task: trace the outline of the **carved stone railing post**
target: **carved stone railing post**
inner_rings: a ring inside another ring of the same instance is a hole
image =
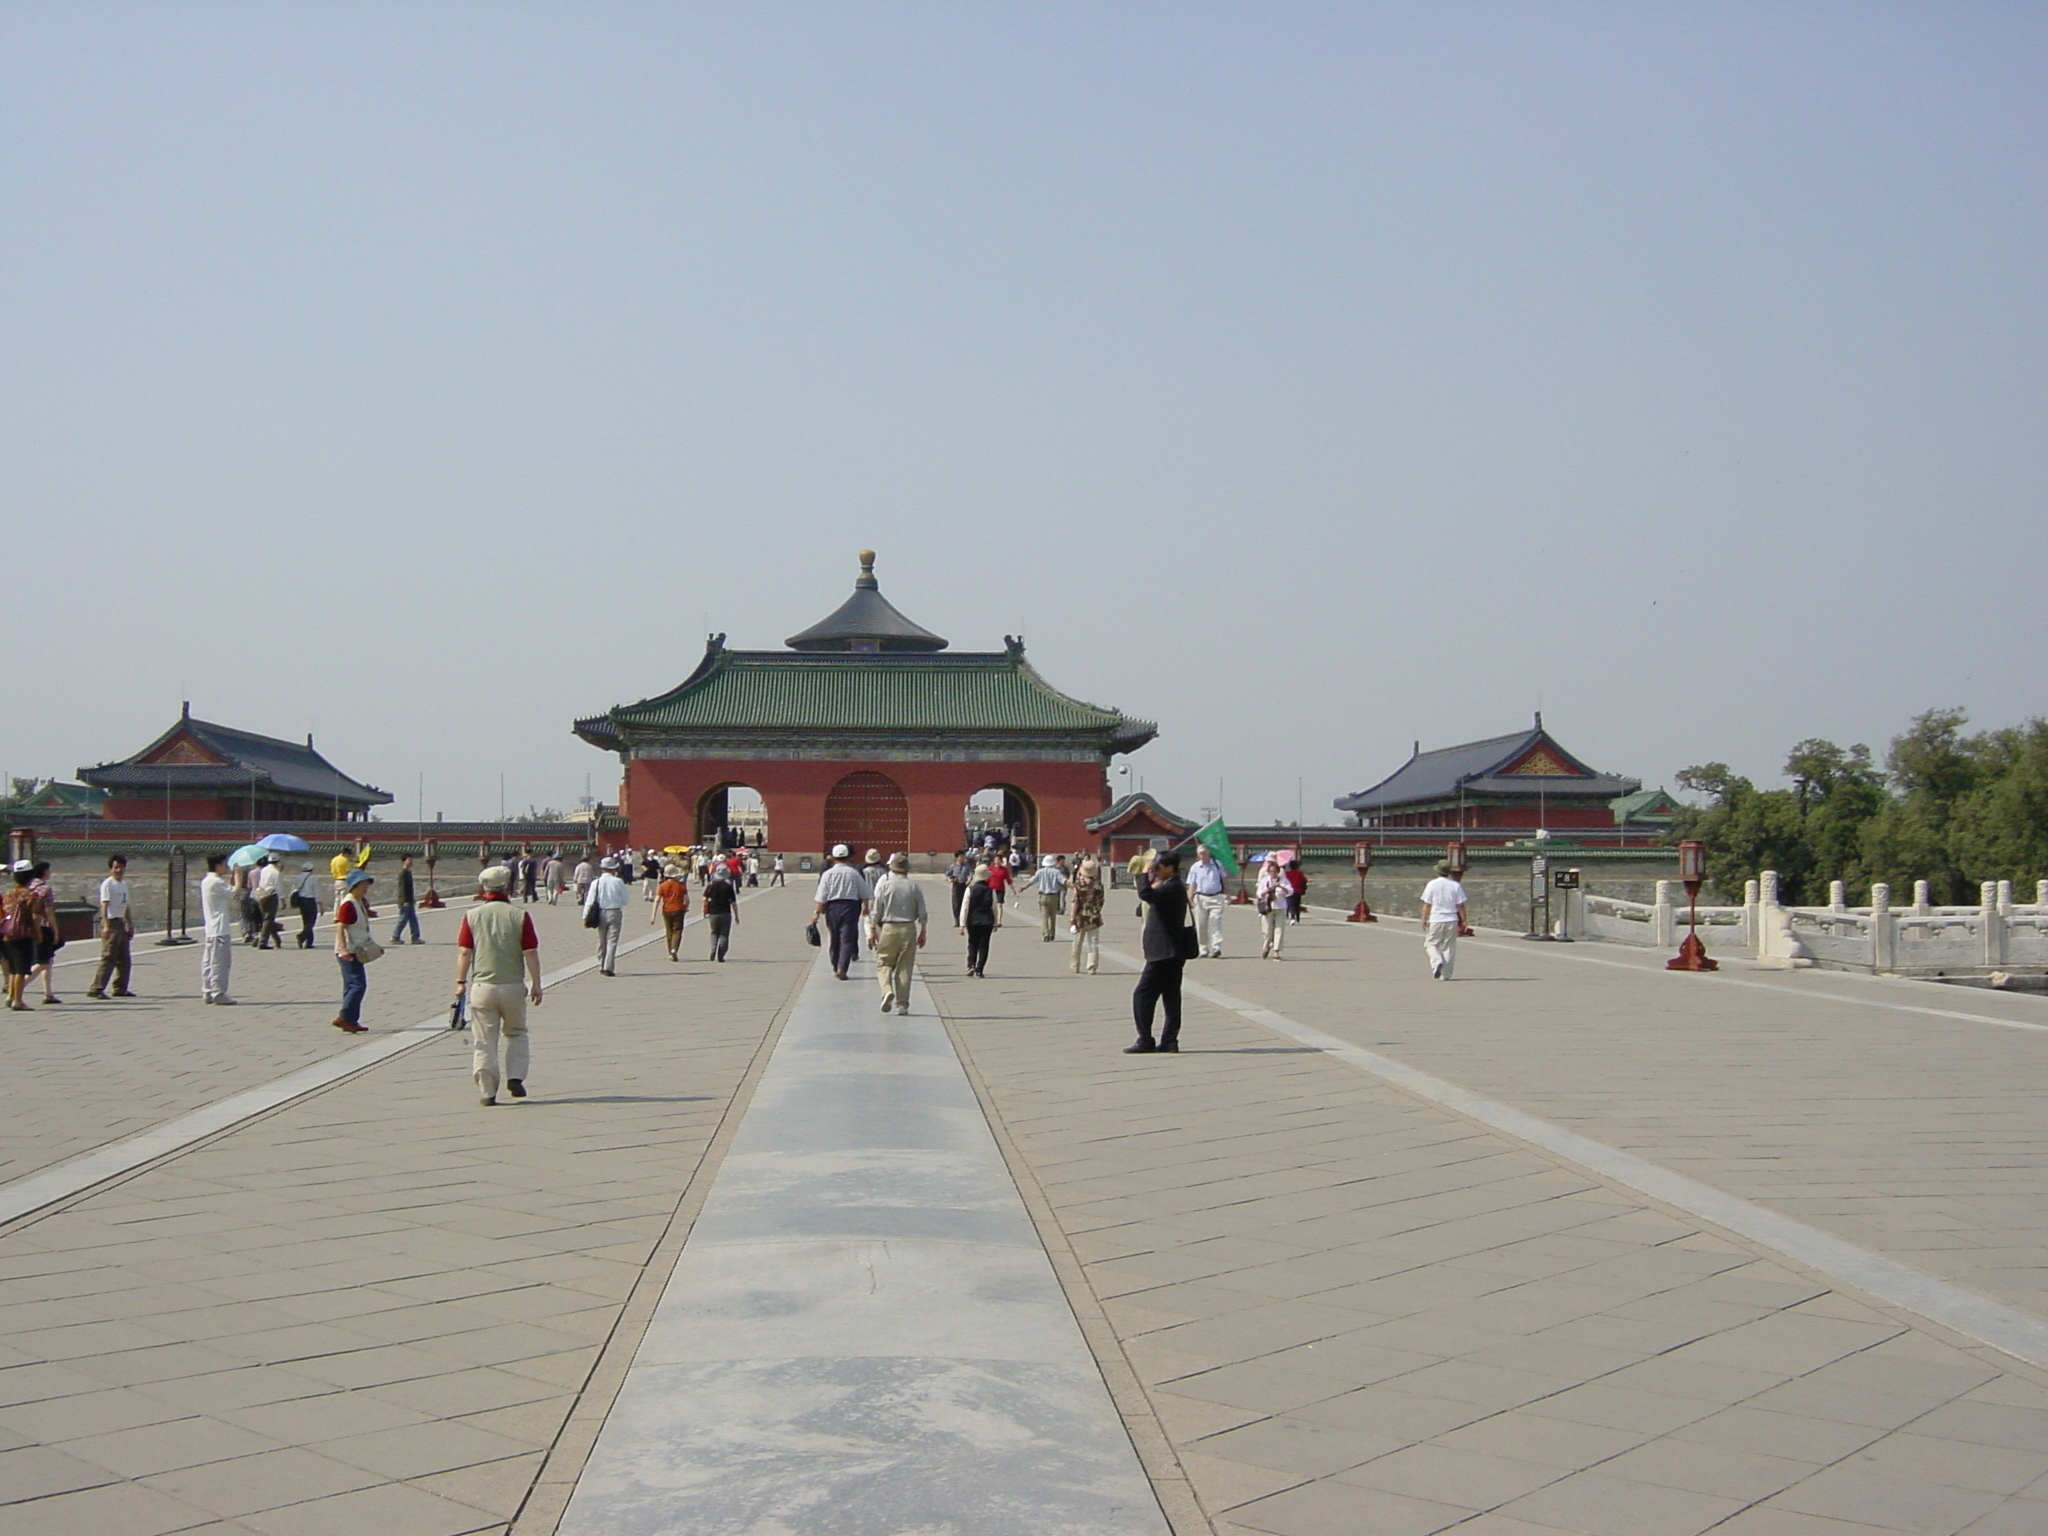
[[[1870,895],[1871,917],[1871,962],[1874,971],[1886,972],[1896,968],[1896,922],[1890,906],[1890,886],[1885,883],[1873,884]]]
[[[1671,949],[1676,943],[1676,916],[1674,898],[1677,882],[1659,879],[1655,886],[1652,931],[1652,946],[1658,950]]]
[[[2035,906],[2042,908],[2048,908],[2048,879],[2037,880],[2035,898]]]
[[[1999,907],[1997,882],[1983,882],[1980,888],[1980,906],[1982,930],[1982,950],[1983,964],[1994,969],[2005,964],[2004,921]]]
[[[1923,879],[1914,881],[1913,892],[1913,909],[1916,916],[1927,916],[1931,912],[1930,889],[1929,882]]]
[[[2002,918],[2007,919],[2011,918],[2013,907],[2013,883],[2009,880],[1999,880],[1997,884],[1997,903],[1999,912]]]
[[[1745,941],[1754,950],[1760,945],[1760,909],[1759,882],[1753,878],[1745,882],[1743,901],[1745,916]]]
[[[1846,887],[1845,881],[1835,880],[1829,884],[1829,911],[1838,913],[1847,912]]]

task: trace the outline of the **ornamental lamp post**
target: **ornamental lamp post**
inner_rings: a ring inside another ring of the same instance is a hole
[[[1245,883],[1245,868],[1249,850],[1248,845],[1238,845],[1235,850],[1236,859],[1238,866],[1238,886],[1236,892],[1229,900],[1229,905],[1239,906],[1253,904],[1253,899],[1247,891]]]
[[[1705,850],[1702,841],[1687,839],[1678,844],[1680,877],[1687,891],[1689,903],[1689,932],[1676,957],[1666,962],[1668,970],[1705,972],[1718,970],[1718,963],[1708,957],[1697,933],[1697,898],[1705,876]]]
[[[1462,840],[1453,840],[1446,844],[1445,862],[1450,866],[1451,878],[1462,884],[1468,865],[1468,845]],[[1475,937],[1474,932],[1469,925],[1461,922],[1458,931],[1459,937]]]
[[[438,853],[438,839],[424,838],[422,844],[427,874],[427,892],[418,902],[419,907],[426,909],[439,909],[445,907],[445,902],[438,894],[436,886],[436,868]]]
[[[1366,880],[1373,862],[1373,846],[1365,841],[1354,844],[1354,864],[1358,879],[1359,891],[1359,901],[1345,921],[1353,923],[1370,923],[1378,921],[1365,897]]]

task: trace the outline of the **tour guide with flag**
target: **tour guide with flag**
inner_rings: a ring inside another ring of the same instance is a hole
[[[1197,932],[1199,952],[1211,958],[1220,958],[1222,953],[1223,912],[1227,902],[1226,879],[1237,872],[1238,865],[1220,817],[1197,831],[1192,838],[1197,856],[1185,875],[1191,912]]]

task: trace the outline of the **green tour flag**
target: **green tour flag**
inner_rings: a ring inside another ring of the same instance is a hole
[[[1223,820],[1219,817],[1195,832],[1193,841],[1208,848],[1227,874],[1236,875],[1239,871],[1239,864],[1229,840]]]

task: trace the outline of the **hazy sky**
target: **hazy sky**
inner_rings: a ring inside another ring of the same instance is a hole
[[[715,630],[768,647],[834,608],[872,545],[887,596],[960,649],[995,649],[1013,631],[1056,687],[1161,722],[1132,769],[1175,807],[1287,819],[1391,772],[1410,750],[1518,729],[1538,706],[1564,743],[1600,768],[1657,782],[1712,757],[1767,780],[1800,736],[1884,742],[1921,708],[1958,703],[1986,727],[2042,713],[2048,540],[2048,5],[2020,4],[726,4],[63,4],[0,3],[0,491],[14,620],[0,769],[61,774],[139,748],[178,710],[320,744],[344,769],[453,817],[548,804],[615,790],[617,764],[569,735],[570,719],[671,687]]]

